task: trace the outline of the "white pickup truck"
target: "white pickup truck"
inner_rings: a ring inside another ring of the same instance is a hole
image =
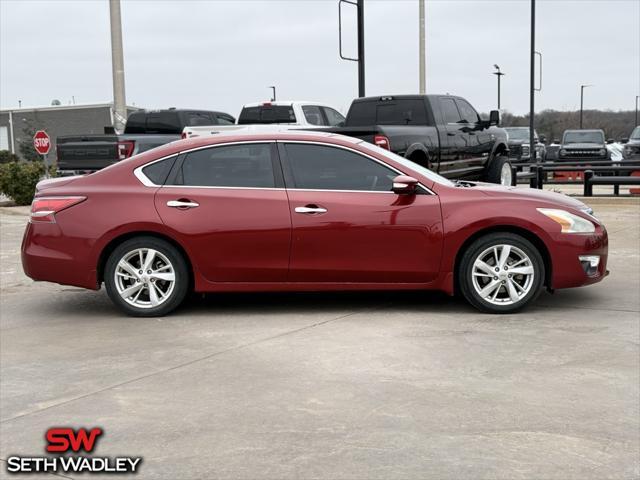
[[[253,103],[244,105],[236,123],[232,125],[222,125],[188,126],[183,129],[182,138],[189,138],[216,134],[239,133],[246,131],[284,129],[318,127],[335,127],[344,125],[345,117],[336,109],[318,102],[304,101],[274,101],[270,102]]]

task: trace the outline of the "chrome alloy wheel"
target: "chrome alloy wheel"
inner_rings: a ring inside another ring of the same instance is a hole
[[[512,173],[511,166],[508,162],[502,165],[502,166],[500,174],[500,185],[505,186],[511,186],[512,184]]]
[[[126,253],[117,264],[114,275],[115,285],[118,293],[125,302],[137,308],[147,309],[156,307],[164,303],[171,295],[175,286],[175,273],[174,268],[169,259],[159,251],[148,248],[140,248]]]
[[[472,273],[472,283],[479,296],[485,301],[495,305],[512,305],[525,298],[530,291],[534,283],[535,273],[533,262],[524,251],[512,245],[500,244],[488,248],[478,255],[473,264]]]

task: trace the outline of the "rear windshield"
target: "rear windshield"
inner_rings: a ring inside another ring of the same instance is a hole
[[[427,120],[425,106],[423,100],[419,99],[393,99],[389,100],[353,102],[347,116],[347,126],[388,125],[427,125]]]
[[[575,131],[571,132],[566,132],[564,135],[563,143],[584,143],[605,144],[603,132],[594,131]]]
[[[238,119],[238,124],[261,124],[284,123],[296,123],[296,119],[293,108],[292,106],[272,105],[264,105],[260,106],[243,108]]]
[[[181,134],[183,126],[180,120],[178,113],[174,111],[166,111],[146,112],[142,111],[133,113],[129,116],[126,124],[124,133],[129,134]]]

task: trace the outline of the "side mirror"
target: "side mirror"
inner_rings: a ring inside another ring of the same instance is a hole
[[[491,110],[489,116],[489,121],[490,125],[499,125],[500,121],[500,114],[498,110]]]
[[[412,177],[404,175],[399,175],[393,179],[393,185],[392,189],[394,193],[398,194],[411,195],[415,193],[418,184],[418,180]]]
[[[539,139],[540,142],[544,144],[548,143],[547,142],[546,136],[542,135],[541,135]]]
[[[606,140],[606,144],[612,144],[614,143],[614,139],[613,138],[609,138]]]
[[[630,139],[625,137],[621,139],[620,142],[620,143],[624,144],[628,143],[629,140]]]

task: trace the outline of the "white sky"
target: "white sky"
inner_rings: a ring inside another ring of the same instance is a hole
[[[122,0],[122,10],[127,103],[149,108],[186,107],[223,110],[236,116],[244,103],[269,99],[269,85],[277,85],[278,99],[302,99],[324,101],[345,112],[357,92],[357,64],[338,59],[337,0],[215,0],[183,1]],[[111,101],[112,90],[108,0],[0,0],[0,107],[17,107],[19,98],[24,106],[44,106],[59,98],[66,105],[74,95],[77,103]],[[549,109],[579,109],[579,84],[594,84],[585,91],[585,108],[632,110],[640,88],[640,0],[537,0],[536,49],[544,53],[543,90],[536,97],[536,110]],[[496,107],[496,77],[491,73],[496,62],[506,74],[502,81],[502,107],[517,114],[529,111],[529,0],[426,0],[427,93],[450,93],[465,96],[482,112]],[[418,93],[418,0],[365,0],[367,95]],[[345,17],[345,33],[348,50],[355,55],[355,15]]]

